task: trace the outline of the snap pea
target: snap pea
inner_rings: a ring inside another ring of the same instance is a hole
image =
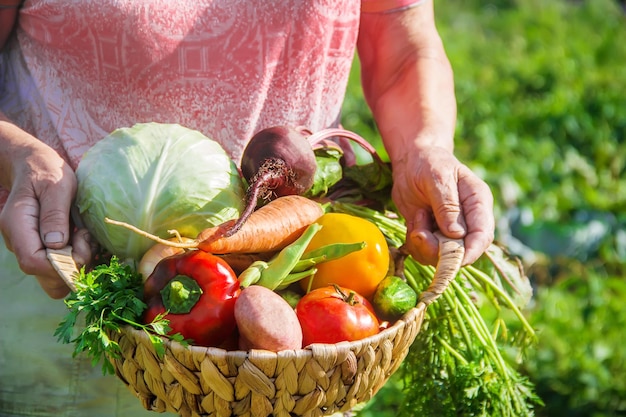
[[[292,243],[284,248],[271,259],[267,262],[259,261],[254,262],[251,266],[242,272],[239,277],[242,287],[246,287],[253,284],[264,286],[273,290],[279,287],[286,277],[290,274],[309,244],[314,235],[323,227],[315,222],[307,227],[301,236]]]
[[[268,261],[255,261],[238,276],[242,287],[246,287],[254,284],[261,285],[274,290],[285,288],[292,283],[315,274],[317,264],[339,258],[364,248],[366,242],[346,243],[334,243],[326,245],[304,254],[304,252],[315,234],[322,228],[320,224],[312,223],[297,240],[283,249]]]
[[[334,243],[322,246],[303,255],[301,259],[296,264],[293,270],[296,271],[300,271],[308,269],[320,263],[340,258],[354,252],[362,249],[366,246],[366,242],[357,242],[353,243]]]

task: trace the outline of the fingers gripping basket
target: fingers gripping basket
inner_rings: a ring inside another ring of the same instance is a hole
[[[218,348],[193,346],[185,347],[175,342],[167,341],[165,357],[159,358],[146,333],[126,326],[121,333],[109,335],[122,347],[122,357],[112,360],[117,375],[138,397],[146,409],[158,412],[173,412],[185,417],[192,416],[230,417],[235,416],[324,416],[351,409],[356,405],[372,398],[401,364],[420,329],[426,308],[443,292],[459,270],[464,251],[462,241],[440,238],[440,259],[433,281],[416,306],[390,327],[376,335],[359,341],[333,344],[316,344],[303,349],[274,352],[257,350],[245,351],[228,351]],[[72,288],[75,269],[69,252],[49,251],[49,259]]]

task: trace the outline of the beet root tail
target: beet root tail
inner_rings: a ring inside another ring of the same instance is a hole
[[[283,160],[276,158],[269,158],[262,164],[257,173],[253,176],[246,192],[246,204],[244,209],[237,221],[225,232],[224,237],[229,237],[236,233],[240,229],[257,207],[260,199],[267,203],[277,197],[287,195],[299,194],[296,184],[295,175]]]

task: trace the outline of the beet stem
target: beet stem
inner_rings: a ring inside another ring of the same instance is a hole
[[[382,164],[383,162],[373,145],[361,136],[354,132],[341,128],[326,128],[312,134],[307,137],[313,148],[323,140],[334,137],[342,137],[351,140],[370,153],[375,161]]]

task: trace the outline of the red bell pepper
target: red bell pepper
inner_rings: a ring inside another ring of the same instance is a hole
[[[235,273],[227,263],[217,256],[198,250],[193,250],[162,259],[144,283],[144,299],[148,307],[143,316],[144,323],[150,323],[158,314],[164,314],[171,327],[170,334],[180,333],[185,339],[190,339],[192,344],[204,346],[218,346],[235,332],[234,304],[240,293],[240,284]]]

